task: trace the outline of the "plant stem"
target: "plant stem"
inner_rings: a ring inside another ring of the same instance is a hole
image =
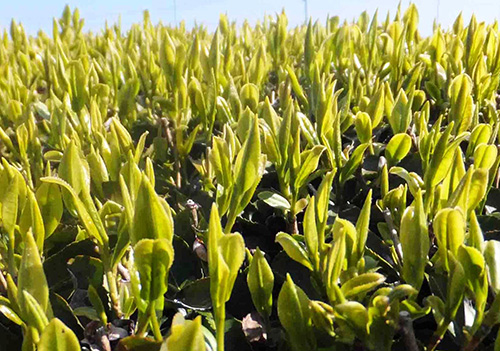
[[[178,146],[179,148],[178,141],[182,138],[181,136],[182,130],[178,127],[177,123],[174,124],[175,132],[175,139],[173,140],[174,152],[175,167],[176,177],[176,186],[180,189],[182,185],[182,175],[181,173],[182,167]]]
[[[162,341],[163,338],[161,332],[159,323],[156,315],[154,306],[154,302],[152,302],[150,306],[149,317],[149,318],[154,336],[157,341]]]
[[[476,349],[482,341],[483,339],[483,337],[474,336],[470,341],[465,347],[463,350],[466,351],[472,351]]]
[[[297,219],[295,214],[292,214],[290,220],[290,234],[298,234],[298,226]]]
[[[109,293],[113,310],[117,318],[121,318],[122,316],[120,305],[117,283],[115,276],[115,271],[111,265],[111,254],[109,250],[109,244],[106,239],[103,244],[100,248],[101,256],[105,272],[105,275],[109,291]]]
[[[224,228],[224,233],[227,234],[231,232],[233,226],[234,226],[236,219],[236,215],[234,215],[231,213],[229,213],[228,216],[226,224]]]
[[[478,329],[478,330],[472,337],[465,346],[463,350],[466,351],[471,351],[476,350],[476,349],[488,335],[491,331],[492,330],[492,326],[487,322],[483,322],[483,323]]]
[[[443,338],[444,334],[445,334],[447,329],[450,322],[445,320],[442,324],[440,324],[435,332],[432,337],[427,348],[428,351],[434,351]]]
[[[119,296],[117,286],[117,284],[114,273],[112,269],[108,269],[106,273],[106,279],[108,284],[109,292],[113,310],[117,317],[121,318],[122,314],[120,304]]]
[[[8,254],[7,260],[8,264],[8,271],[11,275],[13,278],[17,276],[17,269],[15,261],[14,250],[13,244],[11,240],[9,240],[8,245],[8,250],[7,254]]]
[[[401,311],[399,315],[399,324],[400,330],[402,334],[405,346],[408,351],[417,351],[419,350],[418,346],[414,332],[411,318],[409,313],[405,311]]]
[[[383,214],[384,218],[389,228],[394,248],[398,261],[399,266],[402,267],[403,263],[403,256],[401,250],[401,245],[399,240],[398,233],[393,220],[390,212],[389,209],[384,209]]]
[[[267,334],[268,336],[271,329],[271,322],[269,317],[267,314],[263,316],[264,330]]]
[[[139,336],[144,337],[146,334],[148,323],[149,315],[146,313],[139,312],[139,314],[137,324],[137,330],[136,334]]]
[[[216,316],[216,335],[217,347],[217,351],[224,351],[224,346],[225,324],[225,304],[221,304],[223,305],[217,307],[215,312]]]
[[[296,214],[296,209],[297,197],[296,195],[292,195],[291,202],[290,200],[291,208],[289,214],[290,234],[297,234],[298,232],[298,226]]]
[[[3,274],[4,273],[0,271],[0,294],[6,294],[8,290],[7,283]]]

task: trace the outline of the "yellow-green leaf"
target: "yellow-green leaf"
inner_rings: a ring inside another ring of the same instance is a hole
[[[40,337],[40,341],[38,345],[38,351],[71,351],[80,349],[80,345],[78,340],[76,336],[71,329],[58,319],[52,319],[43,332]]]
[[[448,258],[448,251],[449,251],[456,256],[459,248],[463,243],[465,239],[465,220],[462,212],[458,209],[445,208],[439,211],[435,216],[433,224],[434,233],[437,239],[438,245],[438,251],[446,270],[449,271]]]
[[[393,136],[389,142],[386,147],[385,153],[389,166],[394,166],[406,156],[410,150],[411,146],[411,139],[409,135],[405,133],[401,133]]]
[[[286,280],[280,292],[278,299],[278,317],[289,338],[290,347],[295,351],[312,350],[316,349],[316,340],[312,331],[311,313],[309,307],[309,300],[306,294],[298,287],[293,282],[288,273]]]
[[[254,305],[259,313],[265,318],[270,316],[272,308],[272,293],[274,285],[274,276],[270,266],[263,254],[261,250],[257,248],[248,270],[247,281],[248,285]]]
[[[427,263],[427,257],[430,246],[426,217],[423,206],[421,191],[419,190],[413,204],[405,210],[401,221],[400,234],[400,238],[403,255],[403,279],[419,291],[424,278],[424,270]]]
[[[196,351],[205,349],[205,342],[202,329],[201,316],[196,317],[194,320],[185,320],[179,312],[174,317],[169,337],[164,342],[168,351]]]
[[[310,270],[313,270],[313,267],[308,257],[306,252],[294,238],[290,235],[283,232],[281,232],[276,235],[276,240],[283,248],[289,257],[297,262],[301,264]]]
[[[162,202],[156,193],[149,179],[144,174],[138,191],[133,220],[131,236],[131,243],[134,245],[142,239],[155,239],[164,238],[171,242],[173,237],[173,221],[171,215],[163,205]]]
[[[38,248],[32,234],[28,231],[24,238],[24,248],[18,275],[18,298],[23,316],[26,312],[23,292],[26,291],[36,300],[44,312],[48,310],[49,306],[49,289],[43,268]]]

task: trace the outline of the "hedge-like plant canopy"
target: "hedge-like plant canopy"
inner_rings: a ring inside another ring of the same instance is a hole
[[[362,15],[350,23],[336,17],[291,28],[284,13],[266,17],[255,25],[233,23],[223,15],[214,33],[199,25],[191,28],[152,24],[146,11],[143,22],[125,30],[115,23],[95,33],[85,31],[78,10],[65,9],[61,18],[54,21],[52,32],[30,36],[14,20],[0,41],[0,350],[166,350],[170,351],[227,350],[325,351],[348,350],[500,350],[500,339],[496,339],[500,318],[500,238],[499,141],[500,32],[497,22],[488,24],[459,16],[449,30],[436,23],[432,35],[424,38],[418,31],[419,14],[414,4],[391,15]]]

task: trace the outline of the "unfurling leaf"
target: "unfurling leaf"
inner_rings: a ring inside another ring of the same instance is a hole
[[[248,286],[251,294],[252,300],[258,312],[265,318],[270,317],[272,306],[272,292],[274,285],[274,276],[271,269],[261,250],[257,248],[249,268],[247,279]]]
[[[439,255],[443,262],[446,271],[449,271],[448,258],[448,250],[457,257],[459,247],[462,245],[465,239],[465,221],[463,215],[459,209],[453,209],[447,208],[439,211],[436,215],[433,224],[434,232],[437,238]]]
[[[316,341],[312,329],[312,325],[311,312],[309,308],[309,299],[305,293],[298,287],[293,282],[288,273],[286,280],[280,292],[278,299],[278,316],[281,323],[286,331],[289,338],[289,343],[293,351],[314,350],[316,346]]]
[[[155,301],[168,291],[168,273],[174,258],[174,254],[172,244],[164,237],[159,239],[141,239],[134,247],[134,265],[137,272],[140,283],[139,294],[141,299],[146,302],[151,303]]]
[[[49,289],[38,249],[31,232],[27,232],[25,236],[25,245],[19,270],[18,283],[18,296],[17,296],[23,317],[29,313],[26,309],[27,303],[26,305],[24,292],[28,292],[41,308],[43,313],[47,312],[49,308]]]
[[[405,210],[401,221],[400,236],[401,245],[403,253],[403,279],[419,291],[424,278],[424,270],[427,263],[427,257],[430,246],[426,216],[424,211],[421,191],[419,190],[413,204]]]
[[[143,174],[141,183],[137,195],[131,233],[131,243],[134,245],[142,239],[158,239],[163,238],[172,241],[173,235],[173,222],[169,206],[157,195],[149,179]]]
[[[356,132],[358,136],[359,141],[362,143],[367,143],[371,141],[372,135],[372,121],[367,113],[361,112],[356,115],[355,124]]]

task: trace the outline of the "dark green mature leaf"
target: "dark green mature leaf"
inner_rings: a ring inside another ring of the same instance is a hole
[[[79,339],[83,338],[84,328],[80,322],[74,311],[66,300],[61,296],[51,291],[49,297],[54,317],[60,319],[66,326],[72,330]]]
[[[212,308],[212,303],[210,293],[210,278],[203,278],[188,283],[178,292],[174,295],[176,296],[172,299],[168,298],[168,300],[181,305],[182,307],[189,308],[195,310],[199,310],[203,311]]]

